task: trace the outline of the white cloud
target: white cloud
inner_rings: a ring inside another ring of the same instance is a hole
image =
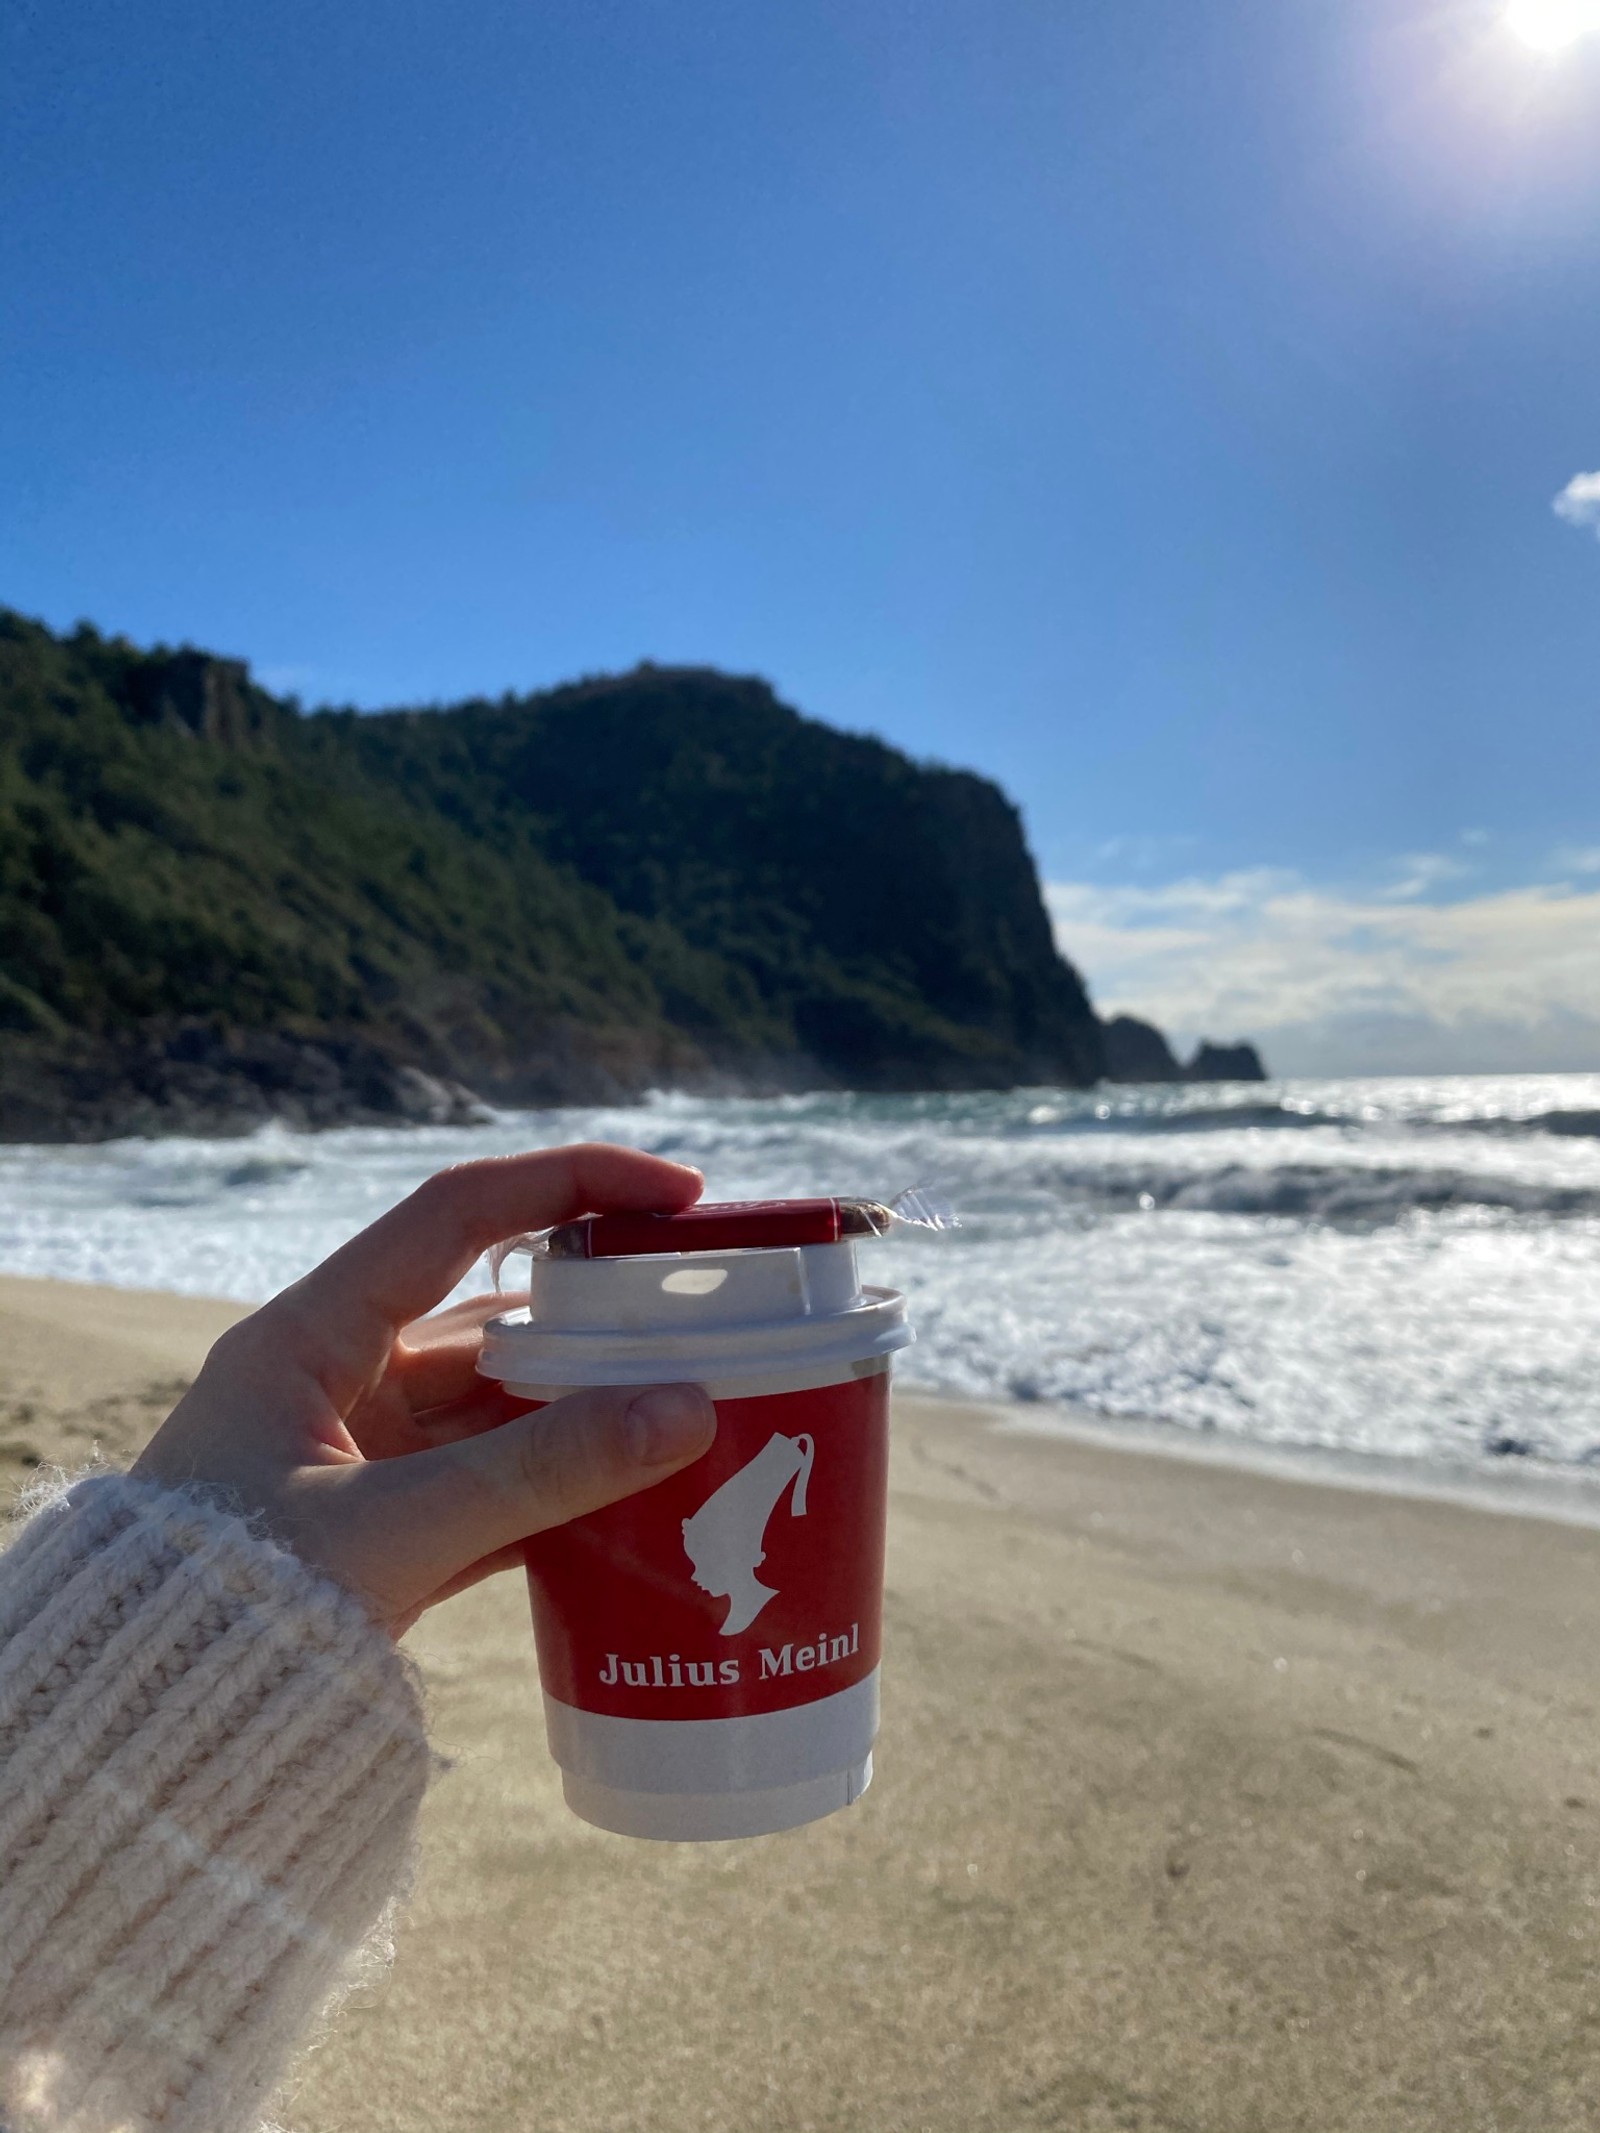
[[[1177,1044],[1248,1037],[1260,1044],[1270,1068],[1287,1073],[1600,1070],[1600,889],[1550,881],[1447,902],[1422,902],[1414,863],[1394,888],[1384,893],[1320,887],[1287,870],[1255,869],[1143,888],[1057,882],[1046,890],[1062,949],[1084,971],[1101,1012],[1132,1012],[1157,1022]]]
[[[1433,890],[1452,880],[1462,877],[1469,871],[1459,860],[1437,853],[1408,854],[1401,862],[1402,871],[1395,881],[1380,892],[1386,901],[1409,901],[1424,898]]]
[[[1592,529],[1600,538],[1600,470],[1575,474],[1554,499],[1552,507],[1557,516],[1573,526]]]

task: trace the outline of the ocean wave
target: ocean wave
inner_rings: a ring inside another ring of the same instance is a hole
[[[1515,1217],[1562,1220],[1600,1215],[1600,1154],[1527,1135],[1508,1141],[1443,1131],[1387,1128],[1361,1133],[1320,1105],[1298,1114],[1310,1130],[1292,1137],[1253,1132],[1254,1107],[1218,1106],[1202,1111],[1202,1128],[1188,1136],[1177,1114],[1136,1129],[1121,1119],[1098,1120],[1099,1132],[1084,1133],[1082,1114],[1023,1132],[1020,1112],[953,1100],[942,1121],[881,1105],[870,1113],[837,1102],[779,1114],[771,1107],[744,1106],[661,1119],[648,1144],[705,1169],[713,1191],[727,1197],[826,1190],[888,1198],[907,1183],[931,1179],[962,1214],[1028,1213],[1043,1221],[1111,1214],[1186,1210],[1371,1228],[1419,1213],[1483,1210]]]
[[[1504,1136],[1550,1135],[1562,1138],[1600,1139],[1600,1110],[1549,1110],[1520,1117],[1485,1117],[1455,1122],[1452,1129]]]
[[[1233,1163],[1210,1170],[1169,1170],[1158,1166],[1057,1170],[1049,1181],[1062,1196],[1108,1209],[1185,1210],[1363,1226],[1392,1222],[1414,1213],[1483,1209],[1518,1215],[1566,1218],[1600,1214],[1600,1189],[1453,1170]]]
[[[1075,1104],[1060,1102],[1034,1104],[1025,1116],[1002,1129],[1010,1136],[1024,1137],[1045,1134],[1103,1135],[1109,1133],[1161,1135],[1231,1131],[1287,1131],[1345,1127],[1351,1122],[1340,1114],[1286,1102],[1251,1102],[1158,1109],[1132,1103],[1102,1100],[1090,1107],[1082,1098]]]
[[[1143,1122],[1145,1130],[1158,1133],[1211,1132],[1230,1130],[1300,1131],[1321,1128],[1343,1128],[1351,1122],[1341,1115],[1312,1107],[1280,1102],[1197,1107],[1155,1115]]]
[[[902,1097],[823,1093],[767,1101],[673,1097],[631,1108],[508,1114],[483,1129],[349,1129],[313,1136],[271,1129],[242,1142],[131,1142],[83,1149],[0,1149],[0,1265],[14,1272],[257,1299],[279,1290],[438,1168],[461,1159],[591,1137],[628,1141],[701,1164],[718,1199],[835,1191],[885,1198],[914,1181],[936,1179],[966,1220],[952,1236],[895,1235],[862,1251],[865,1276],[905,1289],[918,1337],[899,1372],[904,1382],[1010,1403],[1073,1403],[1111,1422],[1146,1420],[1258,1442],[1519,1468],[1531,1460],[1594,1465],[1600,1453],[1600,1149],[1600,1079],[1284,1084],[1227,1096],[1204,1090],[1024,1091]]]

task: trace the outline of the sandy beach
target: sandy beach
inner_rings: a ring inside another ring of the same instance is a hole
[[[507,1579],[439,1609],[411,1639],[452,1769],[430,1796],[420,1878],[390,1981],[352,2006],[308,2064],[285,2119],[301,2133],[677,2133],[925,2133],[1066,2128],[1082,2133],[1288,2133],[1288,2129],[1560,2129],[1592,2126],[1600,2072],[1600,2000],[1594,1981],[1600,1889],[1600,1533],[1434,1502],[1378,1495],[1016,1432],[993,1412],[906,1398],[897,1407],[883,1732],[877,1781],[861,1806],[812,1829],[737,1846],[654,1847],[599,1834],[566,1815],[543,1742],[524,1594]],[[0,1478],[8,1491],[44,1462],[131,1455],[237,1305],[0,1280]]]

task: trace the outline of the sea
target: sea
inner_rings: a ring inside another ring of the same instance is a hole
[[[898,1096],[829,1093],[760,1100],[658,1095],[634,1107],[501,1113],[480,1128],[293,1132],[274,1126],[241,1140],[128,1140],[93,1146],[0,1148],[0,1271],[253,1300],[289,1282],[437,1168],[463,1158],[592,1137],[622,1140],[702,1166],[714,1199],[825,1193],[885,1198],[918,1183],[943,1194],[960,1225],[940,1235],[907,1229],[861,1249],[867,1278],[906,1290],[918,1336],[898,1371],[902,1384],[1002,1405],[1016,1424],[1324,1472],[1374,1486],[1436,1483],[1600,1517],[1600,1074],[1331,1080]]]

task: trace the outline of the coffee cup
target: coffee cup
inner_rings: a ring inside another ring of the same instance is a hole
[[[478,1369],[533,1406],[585,1385],[697,1381],[717,1406],[717,1439],[703,1458],[651,1489],[529,1540],[525,1552],[549,1742],[570,1808],[590,1824],[636,1837],[694,1841],[746,1837],[796,1827],[852,1804],[869,1786],[877,1727],[891,1354],[912,1338],[898,1293],[859,1285],[852,1242],[532,1260],[529,1306],[489,1322]]]

